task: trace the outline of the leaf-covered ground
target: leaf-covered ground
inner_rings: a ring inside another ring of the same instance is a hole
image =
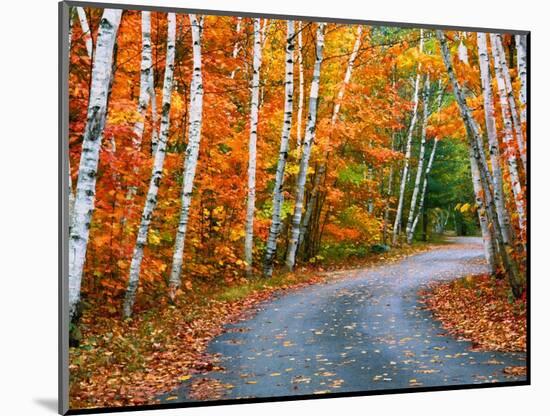
[[[426,246],[407,247],[380,255],[372,255],[365,259],[337,264],[304,268],[293,274],[280,275],[267,280],[242,281],[229,287],[209,287],[196,284],[182,292],[175,305],[167,305],[163,298],[157,308],[136,314],[131,321],[122,321],[119,314],[106,315],[98,305],[90,305],[81,320],[82,341],[79,347],[70,349],[70,405],[72,409],[96,407],[151,404],[156,402],[156,395],[169,391],[190,378],[216,369],[215,359],[206,353],[208,342],[224,331],[224,325],[244,319],[255,311],[257,305],[273,296],[275,292],[288,291],[309,285],[341,278],[344,274],[331,271],[341,268],[355,268],[381,262],[393,262],[413,253],[425,250]],[[200,392],[214,387],[205,382],[197,391],[197,397],[201,396]]]
[[[475,349],[483,350],[509,352],[526,352],[526,302],[525,298],[514,300],[509,286],[506,280],[498,280],[486,274],[470,276],[449,282],[434,284],[429,291],[423,293],[426,305],[449,332],[460,338],[471,341]]]

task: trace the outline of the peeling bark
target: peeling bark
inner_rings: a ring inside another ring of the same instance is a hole
[[[169,131],[171,99],[173,79],[175,51],[176,17],[175,13],[168,13],[167,17],[168,21],[167,44],[166,63],[164,77],[162,104],[162,111],[159,140],[155,154],[150,181],[138,231],[130,268],[127,290],[125,296],[123,308],[123,313],[126,318],[131,316],[136,293],[139,282],[141,265],[143,258],[143,252],[144,248],[147,243],[147,236],[152,216],[157,204],[157,196],[161,180]]]
[[[293,58],[294,44],[294,21],[290,20],[287,23],[287,37],[285,59],[285,99],[283,123],[279,153],[273,196],[273,208],[272,219],[269,233],[264,261],[264,276],[271,276],[273,271],[273,261],[276,254],[277,242],[280,232],[282,223],[281,216],[281,211],[284,200],[283,188],[285,167],[288,154],[289,140],[292,123],[294,68]]]
[[[319,87],[324,43],[324,33],[325,23],[319,23],[316,36],[316,57],[314,65],[313,74],[310,90],[308,120],[307,129],[302,147],[302,151],[296,187],[295,205],[291,225],[291,234],[286,259],[286,265],[290,271],[294,268],[300,233],[300,229],[303,207],[306,177],[309,164],[309,160],[314,139],[317,119],[317,114]]]
[[[74,205],[74,209],[69,244],[69,308],[70,320],[74,317],[80,298],[81,281],[85,262],[90,226],[95,203],[95,190],[101,140],[106,118],[109,87],[112,72],[113,52],[122,12],[121,10],[105,9],[99,27],[96,52],[93,61],[90,92],[86,127],[84,133]]]
[[[180,285],[185,240],[189,216],[195,174],[199,155],[202,123],[203,102],[202,55],[201,49],[202,19],[199,21],[195,14],[190,14],[189,17],[191,25],[193,48],[193,71],[190,92],[190,104],[188,134],[188,142],[185,159],[183,181],[180,218],[177,231],[171,272],[170,277],[170,295],[173,300],[175,292]]]

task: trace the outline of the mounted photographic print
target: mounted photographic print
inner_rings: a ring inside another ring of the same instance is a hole
[[[529,384],[529,32],[321,18],[77,2],[60,2],[60,413],[71,413],[195,406]]]

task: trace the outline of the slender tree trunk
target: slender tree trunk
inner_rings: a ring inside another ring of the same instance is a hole
[[[506,149],[505,157],[507,160],[511,185],[518,217],[520,230],[522,237],[525,235],[526,219],[523,190],[517,166],[516,151],[513,138],[514,136],[512,124],[511,110],[507,94],[506,84],[503,73],[503,69],[501,66],[502,60],[499,58],[498,47],[493,45],[498,45],[498,40],[492,33],[490,36],[493,49],[495,70],[499,94],[505,133],[503,139]]]
[[[419,221],[420,216],[424,211],[424,205],[427,189],[429,177],[435,156],[439,140],[436,136],[433,141],[433,145],[424,176],[424,179],[420,196],[418,211],[415,217],[410,230],[411,235],[414,235],[415,230]]]
[[[493,183],[494,200],[498,218],[502,231],[503,240],[508,243],[511,239],[511,229],[509,216],[505,204],[505,199],[502,181],[502,173],[500,163],[500,153],[496,126],[494,105],[492,89],[489,57],[487,47],[487,34],[478,32],[477,37],[481,83],[484,101],[484,110],[489,152],[491,163]]]
[[[161,180],[169,131],[171,98],[173,79],[175,51],[176,17],[175,13],[168,13],[167,17],[168,21],[167,46],[162,103],[162,112],[159,138],[156,152],[155,153],[150,182],[142,214],[139,228],[131,262],[127,290],[125,296],[123,308],[123,313],[126,318],[131,316],[136,293],[139,282],[141,264],[143,257],[143,251],[146,244],[149,227],[153,213],[157,204],[157,196]]]
[[[325,23],[319,23],[316,36],[316,57],[314,65],[313,74],[310,90],[308,119],[307,128],[303,144],[299,170],[296,187],[295,205],[292,219],[291,234],[286,259],[286,264],[289,270],[293,270],[295,263],[300,233],[300,229],[304,198],[305,186],[311,151],[315,134],[320,79],[324,42],[324,33]]]
[[[239,45],[239,41],[236,41],[233,48],[232,57],[235,60],[237,58],[240,47]],[[236,31],[237,35],[240,34],[241,29],[242,17],[237,17]],[[231,71],[230,78],[234,79],[236,71],[235,69]]]
[[[390,201],[392,193],[393,182],[394,170],[394,166],[393,161],[390,166],[390,169],[388,177],[388,183],[386,195],[386,200],[385,204],[383,220],[382,237],[382,243],[385,245],[387,242],[388,227],[390,210]],[[394,133],[392,133],[391,149],[394,150],[394,143],[395,139],[394,137]]]
[[[503,90],[507,99],[510,114],[518,148],[524,171],[527,169],[526,152],[523,135],[522,127],[516,106],[515,98],[505,54],[502,44],[502,39],[500,34],[490,34],[491,45],[495,64],[495,71],[497,79],[502,78],[504,85],[504,89]],[[499,91],[501,90],[499,86]]]
[[[310,198],[306,208],[306,212],[300,230],[300,234],[298,244],[298,248],[302,244],[310,223],[314,209],[317,205],[321,183],[326,172],[330,149],[330,136],[337,122],[339,113],[346,88],[350,81],[355,61],[361,44],[362,26],[358,24],[356,37],[352,52],[349,58],[343,82],[340,87],[332,114],[329,135],[329,142],[325,151],[320,167],[316,173],[314,178],[314,182]]]
[[[298,31],[297,35],[298,41],[298,50],[297,52],[298,56],[299,78],[299,93],[297,115],[297,126],[296,139],[298,149],[301,145],[302,139],[302,122],[303,114],[304,92],[304,71],[302,50],[303,46],[302,41],[302,22],[298,20]]]
[[[411,200],[406,230],[407,243],[411,245],[414,234],[413,225],[417,201],[423,172],[425,148],[426,146],[426,132],[429,114],[430,87],[429,76],[426,76],[424,81],[423,102],[423,116],[421,134],[421,140],[418,165],[413,192]]]
[[[437,30],[436,35],[439,41],[442,55],[446,69],[454,91],[455,97],[459,107],[467,132],[470,148],[471,155],[476,161],[479,168],[482,189],[485,199],[485,205],[487,209],[487,217],[495,231],[495,235],[501,258],[514,294],[518,298],[522,292],[521,278],[518,266],[512,256],[513,248],[507,243],[503,241],[501,228],[494,207],[493,195],[490,188],[491,181],[483,147],[479,146],[482,141],[480,129],[473,117],[471,111],[467,105],[465,97],[456,77],[452,66],[450,54],[445,36],[441,30]]]
[[[80,291],[92,215],[94,210],[97,169],[102,135],[106,118],[109,87],[112,72],[113,52],[122,12],[121,10],[105,9],[101,20],[98,34],[96,54],[93,61],[89,102],[86,127],[84,133],[74,205],[73,219],[70,233],[69,250],[69,306],[70,320],[74,317],[80,298]]]
[[[520,116],[522,125],[524,125],[526,121],[527,90],[527,35],[515,35],[515,39],[517,48],[517,69],[520,80],[520,97],[521,107]]]
[[[201,50],[202,19],[198,20],[195,14],[190,14],[189,17],[191,24],[193,48],[193,72],[190,91],[190,104],[188,134],[188,144],[186,150],[186,154],[184,167],[181,212],[175,242],[175,246],[172,267],[170,278],[170,295],[173,300],[175,293],[181,282],[181,273],[183,260],[184,246],[191,202],[194,180],[198,159],[200,147],[202,121],[203,103],[202,57]]]
[[[86,49],[88,56],[91,61],[93,54],[93,44],[90,27],[89,27],[85,11],[83,7],[76,7],[79,20],[83,34],[83,38],[85,43]]]
[[[491,274],[494,275],[496,271],[495,250],[489,223],[487,216],[487,211],[483,195],[483,187],[481,183],[481,178],[480,171],[473,151],[470,147],[470,159],[471,173],[477,210],[482,236],[485,256],[486,260],[489,265]]]
[[[260,76],[262,45],[262,31],[259,18],[254,18],[254,38],[253,61],[253,73],[251,87],[251,100],[250,123],[249,146],[248,175],[248,188],[246,217],[244,254],[246,265],[247,275],[252,274],[253,252],[253,236],[255,205],[256,179],[256,150],[259,102]],[[265,30],[265,24],[263,29]]]
[[[294,69],[293,61],[294,39],[294,21],[288,19],[287,26],[286,61],[285,70],[285,101],[283,123],[278,161],[273,196],[273,209],[271,226],[268,238],[264,262],[264,276],[271,276],[273,271],[273,260],[275,256],[277,247],[277,242],[281,227],[281,211],[284,199],[283,188],[285,167],[288,154],[289,143],[289,139],[292,123],[293,95],[293,89]]]
[[[409,166],[411,154],[411,148],[414,129],[416,124],[418,109],[418,101],[421,72],[420,74],[421,64],[419,63],[417,71],[413,96],[413,111],[408,131],[405,152],[405,157],[400,187],[399,196],[395,220],[394,222],[392,242],[393,245],[397,244],[401,225],[406,185],[409,173]],[[423,47],[423,31],[421,28],[420,35],[420,50],[422,53]]]

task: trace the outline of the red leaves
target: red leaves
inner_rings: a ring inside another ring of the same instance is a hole
[[[505,280],[497,280],[487,275],[466,277],[452,282],[435,285],[430,292],[424,294],[427,307],[432,311],[436,318],[442,321],[444,327],[452,334],[470,340],[475,349],[501,351],[526,351],[526,317],[525,298],[511,302],[510,288]]]

